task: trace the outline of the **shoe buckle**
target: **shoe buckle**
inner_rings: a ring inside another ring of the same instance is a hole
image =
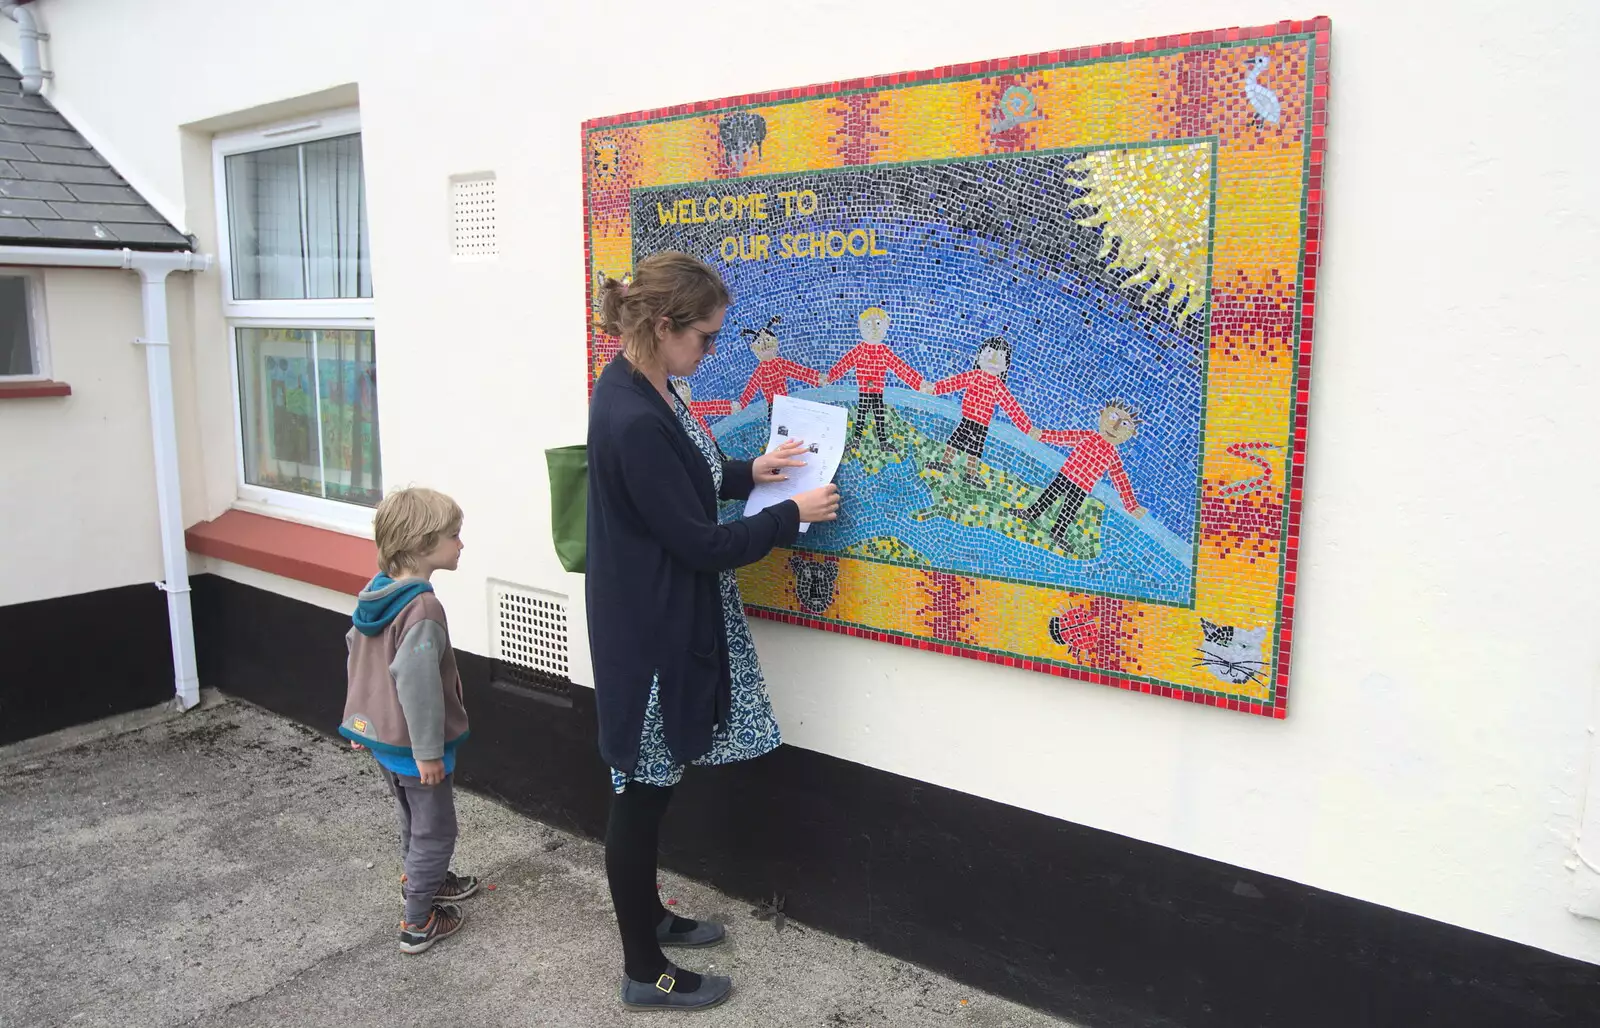
[[[676,985],[676,981],[674,977],[666,973],[662,973],[655,984],[655,988],[664,993],[671,993],[674,989]]]

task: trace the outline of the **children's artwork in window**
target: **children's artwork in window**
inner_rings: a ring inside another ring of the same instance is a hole
[[[245,473],[248,484],[374,506],[382,497],[376,414],[375,366],[372,331],[239,328],[238,335]]]

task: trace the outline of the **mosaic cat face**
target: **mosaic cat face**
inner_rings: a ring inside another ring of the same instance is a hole
[[[795,575],[795,593],[801,605],[807,610],[814,613],[823,613],[832,605],[835,595],[835,587],[838,570],[837,562],[830,561],[813,561],[796,554],[790,557],[788,564]]]
[[[1262,658],[1262,648],[1267,632],[1266,626],[1248,630],[1242,630],[1229,626],[1221,626],[1201,618],[1202,641],[1198,649],[1200,658],[1196,665],[1207,667],[1216,677],[1230,684],[1237,685],[1256,680],[1264,669],[1267,662]]]

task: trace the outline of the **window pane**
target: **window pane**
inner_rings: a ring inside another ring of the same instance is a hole
[[[370,255],[368,250],[360,136],[350,136],[307,144],[302,149],[305,167],[308,276],[311,297],[372,297]]]
[[[225,163],[228,197],[228,214],[235,297],[239,299],[299,299],[306,298],[300,210],[299,147],[288,147],[226,157]]]
[[[27,304],[27,281],[19,277],[0,277],[0,375],[26,376],[38,373],[34,358]]]
[[[327,497],[374,507],[382,497],[375,390],[374,332],[370,331],[326,331],[317,332],[321,433]]]
[[[241,328],[237,329],[240,375],[242,432],[246,482],[254,485],[371,506],[381,500],[382,486],[376,415],[374,332],[367,330],[327,330],[268,328]]]
[[[224,161],[235,297],[239,300],[361,298],[372,297],[370,258],[367,234],[360,135],[349,136],[229,156]]]

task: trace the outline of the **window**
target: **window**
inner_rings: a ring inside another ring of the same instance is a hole
[[[217,139],[215,164],[226,312],[235,372],[238,419],[240,498],[348,519],[354,512],[348,505],[375,506],[382,496],[376,384],[377,374],[372,278],[359,121],[355,112],[343,112],[301,122]]]
[[[42,280],[36,273],[11,270],[0,273],[0,379],[25,380],[42,380],[50,378],[47,357],[44,346],[42,316]]]

